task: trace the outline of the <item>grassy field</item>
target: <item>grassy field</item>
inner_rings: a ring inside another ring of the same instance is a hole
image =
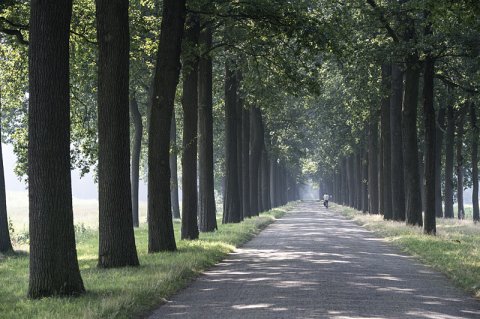
[[[219,230],[213,233],[201,234],[200,240],[190,241],[177,241],[178,251],[173,253],[147,254],[147,235],[146,224],[135,231],[136,241],[141,267],[107,270],[97,269],[98,234],[96,230],[88,227],[76,227],[77,235],[77,247],[81,272],[87,292],[84,296],[73,298],[48,298],[34,301],[26,298],[28,283],[28,253],[18,253],[14,256],[0,256],[0,315],[2,319],[11,318],[129,318],[147,313],[162,303],[164,299],[183,287],[203,270],[213,265],[221,260],[236,247],[246,242],[262,229],[284,214],[288,207],[283,207],[263,214],[259,217],[252,218],[238,224],[222,225],[219,219]],[[180,238],[180,223],[176,220],[175,225],[176,238]]]
[[[453,282],[478,298],[480,298],[480,224],[475,225],[471,220],[437,219],[437,236],[424,235],[421,228],[408,226],[400,222],[384,221],[382,215],[368,215],[347,207],[332,205],[334,210],[338,211],[348,218],[352,219],[357,223],[376,233],[382,237],[398,246],[404,251],[419,258],[424,263],[446,274]]]

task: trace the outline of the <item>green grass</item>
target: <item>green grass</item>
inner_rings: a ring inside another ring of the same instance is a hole
[[[431,236],[423,234],[422,228],[409,226],[402,222],[384,221],[382,215],[368,215],[347,207],[335,205],[334,209],[345,216],[398,246],[407,253],[417,257],[424,263],[445,274],[458,286],[480,299],[480,225],[475,225],[471,220],[442,219],[437,217],[437,236]]]
[[[30,300],[26,298],[28,283],[28,254],[24,252],[11,256],[0,256],[0,318],[129,318],[147,313],[162,303],[164,299],[185,286],[198,274],[221,260],[236,247],[248,241],[261,230],[285,213],[286,206],[263,214],[259,217],[252,218],[238,224],[222,225],[219,220],[219,230],[213,233],[201,233],[200,240],[190,241],[177,241],[178,251],[173,253],[147,254],[147,230],[145,224],[135,231],[136,241],[141,267],[105,270],[97,268],[98,232],[92,229],[77,229],[77,248],[81,272],[87,292],[84,296],[73,298],[45,298],[41,300]],[[175,224],[176,238],[180,238],[178,220]]]

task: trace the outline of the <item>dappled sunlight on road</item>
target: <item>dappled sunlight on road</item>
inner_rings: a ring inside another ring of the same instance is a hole
[[[369,231],[321,207],[319,203],[305,202],[299,204],[283,218],[263,231],[259,236],[202,276],[188,288],[154,313],[151,318],[295,318],[479,318],[480,304],[455,288],[443,276],[419,264],[413,258],[405,256]]]

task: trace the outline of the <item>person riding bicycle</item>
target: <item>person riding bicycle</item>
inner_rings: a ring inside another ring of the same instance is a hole
[[[326,208],[328,208],[329,198],[330,196],[328,194],[324,194],[323,197],[324,203],[323,203]]]

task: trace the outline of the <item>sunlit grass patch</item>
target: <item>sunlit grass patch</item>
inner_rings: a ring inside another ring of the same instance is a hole
[[[459,286],[480,298],[480,225],[470,220],[444,219],[437,218],[437,236],[424,235],[422,228],[409,226],[402,222],[384,221],[382,215],[367,215],[350,208],[336,205],[334,209],[350,219],[372,231],[398,246],[404,251],[417,257],[426,264],[444,273],[449,277]]]
[[[237,224],[222,225],[220,218],[218,222],[219,228],[216,232],[200,234],[200,239],[193,241],[177,240],[178,252],[169,253],[147,254],[147,226],[143,225],[135,231],[136,242],[141,266],[127,268],[106,270],[97,268],[98,234],[96,230],[79,228],[76,235],[81,234],[77,241],[77,248],[79,263],[85,286],[88,292],[83,296],[75,298],[49,298],[33,301],[26,298],[28,283],[28,257],[27,253],[3,256],[0,260],[0,318],[130,318],[146,313],[161,304],[163,300],[185,286],[198,274],[221,260],[236,247],[243,244],[268,225],[285,213],[287,208],[283,207],[271,211]],[[176,238],[180,239],[180,224],[177,220],[174,224]]]

